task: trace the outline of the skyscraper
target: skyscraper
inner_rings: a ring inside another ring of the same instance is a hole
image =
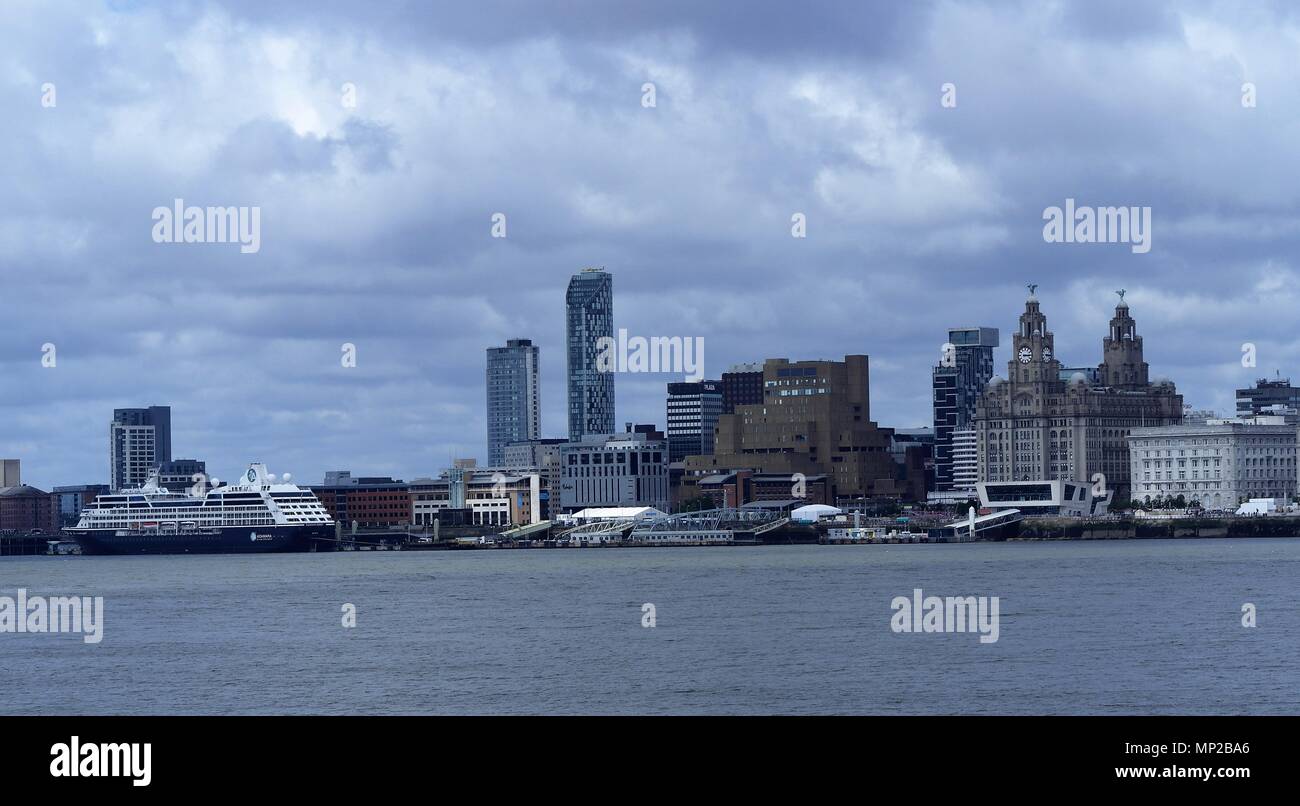
[[[993,349],[999,345],[999,333],[996,328],[982,327],[951,328],[939,365],[934,367],[932,375],[933,402],[935,487],[937,491],[955,491],[954,446],[954,431],[972,426],[979,396],[993,374]]]
[[[678,462],[691,455],[706,455],[714,453],[714,430],[723,409],[723,396],[720,382],[707,380],[695,382],[672,382],[667,385],[668,392],[666,418],[666,431],[669,449],[669,462]]]
[[[170,406],[152,406],[147,408],[115,409],[110,428],[110,488],[115,491],[143,484],[151,471],[172,458]]]
[[[539,380],[539,350],[529,339],[512,339],[503,347],[491,347],[487,349],[486,383],[487,413],[488,465],[494,467],[502,466],[504,458],[504,448],[508,443],[537,439],[540,433]]]
[[[566,333],[569,439],[576,442],[587,434],[611,434],[615,432],[615,398],[613,373],[598,371],[599,338],[604,337],[613,338],[612,297],[612,276],[602,269],[588,268],[571,277],[566,294],[567,312]]]

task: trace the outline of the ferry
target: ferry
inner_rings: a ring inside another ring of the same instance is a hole
[[[926,543],[930,541],[927,532],[895,531],[874,527],[831,527],[819,541],[824,544],[873,544]]]
[[[312,492],[268,473],[264,464],[253,462],[237,483],[228,483],[199,494],[172,491],[160,485],[155,471],[140,488],[102,495],[84,507],[77,525],[64,530],[64,535],[76,541],[84,554],[262,553],[331,550],[335,545],[335,521]]]

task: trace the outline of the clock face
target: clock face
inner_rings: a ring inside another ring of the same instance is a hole
[[[1042,351],[1042,356],[1044,361],[1050,361],[1052,358],[1052,352],[1050,348],[1046,347]]]
[[[1018,358],[1021,364],[1026,364],[1030,362],[1032,355],[1032,351],[1027,347],[1021,347],[1018,353]]]

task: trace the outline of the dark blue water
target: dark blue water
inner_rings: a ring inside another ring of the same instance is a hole
[[[265,556],[4,558],[0,563],[0,593],[104,596],[105,638],[96,646],[69,635],[0,634],[6,714],[551,713],[1251,714],[1300,712],[1300,539],[934,545],[351,553]],[[890,630],[890,601],[919,587],[927,594],[1000,596],[1000,639],[983,645],[975,634],[896,634]],[[1256,629],[1241,626],[1241,605],[1249,601],[1259,609]],[[357,627],[341,627],[343,603],[357,605]],[[656,605],[657,627],[643,629],[641,605]]]

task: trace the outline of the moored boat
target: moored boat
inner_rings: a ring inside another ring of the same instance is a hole
[[[77,542],[85,554],[257,553],[332,550],[335,545],[335,522],[311,490],[290,483],[288,479],[277,480],[262,463],[252,463],[237,484],[223,484],[200,495],[176,493],[158,485],[156,473],[141,487],[100,496],[84,507],[77,526],[64,530],[64,534]]]

